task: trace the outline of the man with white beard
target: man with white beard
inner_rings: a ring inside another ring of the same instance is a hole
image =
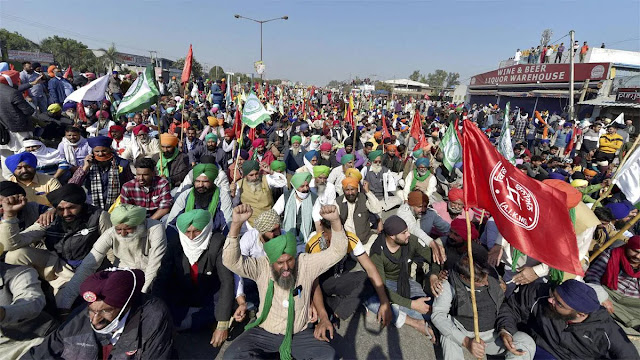
[[[254,160],[247,160],[242,165],[243,178],[239,180],[233,204],[234,207],[240,204],[248,204],[254,209],[248,221],[253,226],[254,219],[263,212],[272,208],[274,203],[271,190],[266,176],[260,175],[260,166],[258,162]]]
[[[364,178],[369,184],[370,191],[374,194],[381,204],[384,211],[390,210],[402,204],[403,200],[402,198],[393,194],[393,192],[397,190],[397,182],[396,175],[391,172],[388,168],[382,165],[382,150],[376,150],[371,152],[367,155],[371,165],[363,169]]]
[[[320,157],[318,159],[318,165],[328,166],[330,169],[341,165],[336,159],[335,154],[332,153],[332,143],[326,142],[321,145],[319,149],[320,153]]]
[[[300,167],[304,166],[304,156],[306,152],[301,146],[302,139],[299,135],[295,135],[291,137],[291,146],[285,153],[284,160],[287,167],[287,174],[294,174]]]
[[[345,173],[349,168],[354,168],[355,160],[354,155],[350,154],[347,154],[342,157],[340,161],[342,165],[332,169],[329,175],[328,179],[328,183],[333,184],[335,187],[338,195],[343,195],[342,181],[345,177]]]
[[[152,159],[157,162],[159,158],[160,150],[160,144],[158,139],[149,137],[150,130],[145,124],[141,124],[134,127],[132,131],[134,138],[131,142],[131,146],[127,147],[122,154],[121,157],[128,160],[134,161],[140,158],[147,158]]]
[[[70,309],[79,294],[80,286],[84,280],[96,272],[107,256],[108,251],[112,251],[115,258],[113,265],[118,267],[133,268],[144,271],[145,277],[145,282],[142,288],[143,292],[148,293],[155,279],[167,246],[167,242],[163,225],[160,221],[146,218],[146,208],[128,204],[121,204],[113,210],[110,217],[113,227],[100,236],[93,246],[90,252],[84,259],[67,285],[61,289],[57,300],[59,309]]]

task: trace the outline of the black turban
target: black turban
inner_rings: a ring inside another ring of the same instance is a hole
[[[0,183],[0,196],[9,197],[7,196],[18,195],[22,195],[26,196],[26,192],[25,191],[21,186],[16,183],[9,181],[3,181],[1,182]]]
[[[86,194],[84,190],[80,185],[74,184],[69,183],[56,190],[53,191],[47,194],[47,198],[51,204],[55,207],[62,201],[80,205],[86,203]]]

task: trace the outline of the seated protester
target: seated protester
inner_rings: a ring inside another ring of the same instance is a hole
[[[353,143],[354,142],[353,137],[349,137],[344,140],[344,148],[338,149],[336,153],[336,159],[340,164],[344,165],[342,158],[347,155],[353,155],[354,166],[352,166],[356,168],[360,168],[367,162],[366,158],[361,155],[357,152],[356,152],[354,148]]]
[[[454,188],[461,188],[462,186],[463,175],[462,172],[462,163],[456,163],[454,167],[450,171],[444,165],[438,166],[435,170],[435,177],[436,175],[438,193],[439,193],[445,197],[447,197],[450,190]],[[437,160],[441,162],[442,160],[440,152],[436,156]]]
[[[257,320],[247,326],[247,330],[232,342],[224,354],[224,359],[235,359],[243,357],[264,357],[279,352],[282,359],[309,358],[334,359],[335,351],[328,343],[314,339],[313,330],[307,328],[313,284],[316,278],[333,266],[344,256],[348,242],[335,206],[323,206],[320,212],[322,217],[330,221],[333,233],[331,244],[327,250],[317,254],[297,254],[295,237],[291,232],[274,238],[263,245],[267,257],[249,258],[241,256],[238,238],[242,225],[252,216],[252,208],[244,204],[234,208],[231,227],[223,249],[223,264],[232,271],[240,276],[254,280],[257,284],[260,298],[260,307]]]
[[[149,135],[150,131],[149,127],[143,124],[141,124],[134,127],[132,131],[133,133],[133,139],[130,146],[127,147],[121,155],[122,158],[134,162],[142,158],[152,159],[154,163],[159,160],[160,152],[160,144],[158,139],[154,138]]]
[[[81,131],[78,127],[68,126],[65,130],[65,134],[58,146],[58,152],[71,166],[70,170],[73,174],[77,169],[77,168],[82,166],[87,155],[91,153],[91,148],[88,143],[87,139],[81,136]]]
[[[345,193],[336,199],[341,220],[344,224],[345,231],[355,233],[368,252],[378,234],[382,229],[382,222],[379,216],[382,211],[382,208],[375,196],[369,190],[368,183],[365,182],[361,192],[359,188],[359,179],[349,176],[342,179],[342,185]],[[375,229],[371,228],[373,224]]]
[[[410,234],[406,223],[396,215],[392,215],[384,223],[384,227],[376,239],[371,249],[371,258],[384,282],[392,304],[393,318],[394,325],[398,328],[402,327],[405,323],[412,327],[435,343],[435,338],[432,330],[427,322],[430,307],[426,302],[430,300],[423,291],[422,286],[408,276],[411,260],[418,256],[423,257],[431,266],[430,272],[438,275],[440,268],[438,264],[429,261],[432,257],[431,249],[418,243]],[[367,308],[375,313],[379,312],[380,300],[376,294],[366,301]]]
[[[46,147],[41,141],[34,139],[25,139],[23,142],[23,148],[18,152],[28,152],[34,155],[37,159],[37,164],[36,171],[50,175],[57,179],[68,178],[71,176],[69,172],[70,165],[61,155],[56,149]]]
[[[193,168],[194,186],[188,191],[182,192],[176,199],[166,220],[167,225],[172,224],[181,213],[190,211],[194,209],[204,209],[208,211],[212,217],[215,231],[222,231],[231,217],[232,202],[228,192],[222,190],[215,185],[215,181],[218,176],[219,170],[216,164],[198,164]]]
[[[585,281],[589,283],[602,284],[608,295],[610,304],[607,308],[614,319],[624,327],[640,331],[640,285],[638,279],[640,275],[640,235],[632,236],[626,245],[612,249],[608,249],[595,259],[585,274]]]
[[[305,154],[303,159],[304,165],[296,170],[296,173],[306,172],[311,174],[313,170],[313,166],[317,165],[318,153],[318,151],[314,150],[308,150]]]
[[[410,193],[408,199],[408,203],[401,205],[397,212],[397,216],[404,220],[408,227],[410,234],[416,237],[418,241],[421,245],[430,247],[434,256],[433,261],[442,265],[446,259],[445,251],[440,239],[435,240],[429,235],[434,225],[441,232],[445,234],[449,233],[450,225],[440,218],[433,210],[428,208],[429,198],[421,191],[415,190]]]
[[[113,255],[108,256],[115,258],[112,262],[114,266],[143,270],[145,274],[145,281],[142,291],[146,293],[150,292],[153,283],[166,250],[166,240],[164,226],[158,220],[146,219],[146,210],[142,207],[126,204],[121,204],[114,209],[110,216],[113,227],[100,236],[93,246],[90,252],[83,260],[80,266],[75,269],[75,274],[65,287],[60,290],[58,298],[58,308],[63,309],[70,309],[78,296],[81,283],[100,268],[107,257],[107,253],[111,251]]]
[[[217,151],[217,160],[224,171],[226,172],[229,167],[234,160],[233,152],[236,147],[235,133],[232,128],[228,128],[224,130],[224,136]]]
[[[234,206],[241,203],[251,206],[253,210],[251,215],[248,220],[249,224],[253,226],[254,219],[263,212],[273,208],[275,202],[266,176],[260,175],[259,163],[253,159],[243,162],[242,169],[244,176],[238,183],[236,195],[234,197]],[[232,193],[234,190],[232,185]]]
[[[71,279],[75,270],[90,251],[97,239],[112,226],[108,213],[97,207],[86,204],[86,194],[80,186],[73,184],[67,184],[47,196],[55,208],[53,221],[46,227],[37,222],[22,231],[19,230],[17,215],[26,204],[25,200],[18,197],[8,197],[3,200],[3,220],[0,224],[0,240],[7,251],[5,261],[10,264],[31,266],[35,268],[42,279],[47,280],[54,290],[54,295]],[[44,248],[37,248],[30,245],[44,242]]]
[[[590,252],[596,251],[598,249],[607,242],[610,238],[616,234],[617,230],[614,224],[615,219],[613,215],[611,210],[607,207],[602,206],[592,210],[600,222],[597,226],[591,243]],[[623,241],[621,241],[621,246]]]
[[[415,169],[409,173],[404,182],[403,194],[404,198],[403,200],[407,200],[409,193],[416,190],[420,191],[426,195],[430,199],[432,199],[437,190],[437,178],[429,170],[429,166],[430,162],[428,158],[424,157],[420,157],[414,162]]]
[[[172,195],[175,191],[174,197],[177,197],[185,191],[190,189],[193,185],[193,167],[179,186],[172,191]],[[218,171],[218,175],[213,183],[223,191],[229,193],[230,189],[229,181],[227,177],[226,172],[222,171]],[[212,164],[216,165],[216,157],[209,155],[203,155],[200,159],[200,164]]]
[[[233,162],[229,166],[227,170],[227,175],[231,188],[231,193],[234,194],[235,190],[236,183],[243,177],[243,173],[242,168],[244,162],[250,160],[248,151],[242,149],[238,150],[238,156],[233,158]]]
[[[469,259],[465,254],[449,273],[448,280],[442,287],[442,293],[434,300],[431,318],[434,325],[440,332],[440,342],[443,351],[444,359],[461,359],[465,357],[462,349],[466,348],[475,358],[482,359],[486,355],[498,355],[506,353],[506,359],[520,358],[505,349],[505,345],[500,342],[498,333],[495,329],[495,323],[500,309],[505,299],[504,292],[498,280],[488,274],[491,270],[488,265],[474,258],[474,282],[475,286],[480,342],[476,342],[474,335],[474,317],[471,303],[470,286],[471,277]],[[525,356],[532,358],[536,347],[532,338],[524,332],[519,332],[514,335],[513,344],[515,348],[525,352]]]
[[[308,240],[310,235],[313,230],[314,223],[319,223],[321,218],[319,212],[321,206],[317,199],[317,195],[311,192],[309,186],[312,176],[309,172],[302,172],[293,175],[290,182],[294,191],[290,192],[287,188],[274,205],[273,209],[278,215],[283,216],[283,231],[294,233],[298,246],[298,252],[304,252],[304,246]]]
[[[369,166],[365,166],[362,170],[364,181],[368,182],[371,191],[376,197],[382,206],[384,211],[388,211],[395,208],[403,202],[402,198],[393,194],[397,189],[397,183],[396,174],[392,173],[389,169],[382,165],[382,150],[377,150],[369,153],[369,159],[371,163]]]
[[[45,338],[41,344],[30,349],[23,359],[78,358],[89,360],[128,358],[132,356],[141,359],[168,359],[177,357],[173,349],[173,328],[166,305],[159,299],[140,293],[145,281],[143,271],[137,270],[111,268],[92,275],[84,281],[80,287],[80,292],[86,304],[82,305],[67,318],[65,324]]]
[[[467,240],[467,230],[466,221],[461,219],[454,219],[450,225],[450,230],[448,234],[442,237],[442,241],[444,244],[444,248],[446,256],[446,260],[443,265],[444,270],[451,271],[459,260],[468,253]],[[477,256],[486,259],[488,258],[488,252],[478,241],[479,233],[474,224],[471,224],[471,229],[472,249],[474,256]],[[498,276],[492,272],[493,277],[497,277]],[[439,292],[434,294],[434,295],[438,296]]]
[[[161,149],[160,160],[157,164],[158,174],[168,180],[172,189],[179,186],[184,179],[191,168],[187,154],[180,152],[178,148],[178,138],[177,136],[165,133],[160,135],[160,141]]]
[[[288,183],[286,175],[286,165],[283,161],[277,160],[273,160],[268,168],[266,164],[260,163],[260,172],[263,172],[268,184],[271,189],[273,199],[279,199],[286,189],[288,189]]]
[[[184,139],[180,148],[180,151],[185,154],[189,154],[189,159],[192,160],[190,153],[194,151],[199,148],[203,148],[205,146],[203,141],[197,137],[197,131],[195,127],[190,127],[185,130]],[[194,161],[191,162],[194,163]],[[211,134],[214,135],[216,134]]]
[[[222,264],[222,248],[224,244],[224,235],[216,229],[209,212],[202,209],[194,209],[181,214],[177,220],[177,231],[168,229],[168,247],[153,291],[165,301],[169,307],[175,326],[180,330],[210,328],[217,322],[210,343],[216,347],[221,346],[228,337],[229,320],[233,313],[234,301],[234,280],[232,272]]]
[[[363,166],[370,166],[371,162],[369,158],[369,154],[373,151],[373,143],[367,141],[366,143],[365,141],[363,148],[357,151],[363,158],[367,159]],[[340,164],[336,164],[337,167]]]
[[[403,165],[402,161],[398,155],[397,145],[386,145],[386,150],[382,158],[382,165],[389,169],[391,171],[395,173],[401,174],[403,171]]]
[[[313,302],[318,312],[318,325],[316,325],[316,337],[324,336],[327,329],[333,336],[333,326],[330,318],[346,319],[353,315],[359,306],[371,296],[371,284],[382,303],[377,315],[378,322],[383,326],[390,324],[392,315],[390,303],[385,290],[384,283],[376,267],[371,260],[356,235],[346,231],[348,242],[347,254],[331,269],[322,274],[318,279],[321,291],[316,290],[313,296]],[[320,231],[313,233],[305,247],[307,253],[318,253],[325,250],[330,246],[332,234],[330,222],[322,218]],[[359,263],[364,271],[354,269]],[[326,302],[328,309],[324,308]]]
[[[591,196],[594,192],[598,192],[604,187],[610,186],[611,182],[609,179],[604,180],[604,182],[600,184],[589,185],[588,181],[584,179],[576,179],[571,182],[571,186],[575,187],[582,195],[582,202],[587,203],[594,203],[597,201]]]
[[[39,216],[49,210],[49,207],[33,202],[29,202],[17,213],[17,217],[20,231],[34,224],[38,220]],[[0,204],[3,199],[7,197],[18,196],[26,197],[26,192],[21,186],[13,182],[7,181],[2,181],[0,184]],[[0,205],[0,222],[3,218],[3,210]]]
[[[499,311],[496,327],[507,350],[517,356],[525,356],[531,359],[535,355],[526,349],[521,349],[513,343],[519,336],[519,329],[526,329],[527,334],[533,338],[536,344],[535,358],[556,359],[597,359],[601,358],[622,359],[639,358],[638,351],[611,317],[605,308],[601,307],[594,289],[588,285],[571,278],[556,287],[549,283],[537,283],[524,286],[516,293],[506,299]],[[525,355],[522,350],[528,351]]]
[[[464,209],[463,190],[460,188],[452,188],[449,192],[447,201],[440,201],[436,202],[432,205],[434,209],[440,217],[446,222],[450,224],[455,218],[465,219]],[[474,216],[472,211],[468,209],[470,218],[473,220]]]
[[[332,153],[332,144],[328,142],[325,142],[319,147],[320,155],[318,158],[318,165],[323,165],[328,167],[332,169],[333,168],[340,166],[340,163],[337,161],[334,153]]]
[[[543,161],[541,156],[537,155],[531,156],[531,162],[527,162],[523,164],[527,171],[527,175],[530,177],[535,178],[540,175],[547,179],[549,173],[544,169],[542,165]]]
[[[313,178],[309,184],[310,190],[318,196],[318,200],[321,205],[335,205],[336,195],[335,185],[328,183],[328,178],[331,169],[327,166],[321,165],[317,165],[313,167]]]
[[[135,162],[136,172],[135,178],[125,183],[120,192],[120,203],[139,206],[146,209],[146,215],[154,220],[161,220],[171,209],[173,203],[173,199],[171,195],[169,183],[166,179],[156,175],[156,165],[154,160],[147,158],[140,158]]]
[[[191,166],[195,166],[197,164],[201,162],[201,157],[206,155],[207,156],[213,156],[215,159],[218,155],[217,140],[217,135],[210,133],[205,136],[204,142],[197,144],[195,148],[187,152],[183,151],[184,153],[188,154]],[[195,132],[195,129],[190,129],[190,131]],[[220,166],[217,162],[217,158],[215,163]]]
[[[19,185],[25,190],[27,201],[31,201],[46,206],[51,206],[51,204],[47,199],[46,195],[55,190],[61,187],[60,182],[52,176],[45,174],[36,172],[37,164],[37,157],[28,152],[24,152],[12,155],[6,158],[5,163],[7,167],[12,173],[8,180]]]
[[[342,165],[332,169],[330,173],[327,182],[335,186],[336,191],[339,196],[344,194],[342,186],[342,181],[345,177],[345,173],[347,169],[354,168],[354,156],[350,154],[345,154],[340,160]]]
[[[12,359],[18,359],[31,348],[41,343],[46,335],[53,330],[56,323],[47,313],[43,311],[46,301],[37,273],[32,267],[10,265],[0,260],[0,280],[3,286],[0,287],[0,321],[2,325],[0,331],[0,348],[3,358]],[[2,244],[0,244],[0,256],[4,251]]]
[[[109,136],[109,131],[111,127],[116,125],[115,121],[110,120],[110,113],[106,110],[102,109],[95,112],[95,122],[91,125],[86,128],[86,131],[89,135],[89,137],[105,136]]]
[[[131,147],[131,139],[124,136],[125,128],[119,125],[114,125],[109,128],[109,136],[113,139],[111,147],[118,156],[121,156],[126,149]]]
[[[86,157],[83,166],[78,168],[72,177],[69,181],[70,184],[84,185],[88,192],[90,199],[90,203],[102,209],[108,210],[116,201],[124,184],[134,178],[130,168],[129,162],[114,154],[110,146],[112,140],[104,135],[88,139],[93,152]]]
[[[271,151],[266,149],[266,145],[265,140],[261,138],[257,138],[251,144],[252,148],[249,152],[249,157],[254,160],[258,161],[260,163],[264,163],[269,166],[276,159],[274,155]]]
[[[298,169],[304,165],[304,154],[307,152],[301,146],[302,139],[299,135],[295,135],[291,137],[291,146],[285,150],[284,157],[284,161],[287,167],[287,174],[293,174]]]

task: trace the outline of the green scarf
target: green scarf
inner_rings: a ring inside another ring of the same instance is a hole
[[[166,158],[162,152],[160,155],[160,160],[156,165],[158,173],[161,176],[165,176],[168,180],[169,176],[169,163],[175,159],[178,156],[179,152],[176,146],[174,153],[170,158]]]
[[[413,171],[413,176],[412,181],[410,187],[410,191],[413,191],[415,187],[417,182],[419,181],[421,182],[427,179],[431,174],[432,173],[428,170],[426,174],[423,176],[419,176],[416,168]]]
[[[292,360],[291,351],[291,346],[294,320],[295,316],[295,305],[293,293],[294,289],[293,287],[289,292],[288,305],[287,326],[283,341],[279,348],[280,358],[282,360]],[[264,322],[271,308],[274,289],[274,284],[273,280],[269,280],[265,301],[264,305],[259,317],[252,323],[245,326],[245,331],[257,326]]]
[[[216,187],[212,197],[211,201],[207,210],[211,214],[211,218],[215,220],[215,214],[218,206],[220,195],[220,188]],[[185,208],[185,212],[189,212],[195,208],[195,196],[194,194],[195,188],[192,188],[188,196]]]
[[[549,275],[551,282],[558,285],[562,283],[564,278],[564,272],[554,268],[550,267]],[[519,250],[514,247],[512,253],[512,272],[516,272],[518,259],[523,254]],[[569,209],[569,213],[572,223],[575,224],[576,218],[576,212],[575,208]]]

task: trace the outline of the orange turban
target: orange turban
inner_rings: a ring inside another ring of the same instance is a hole
[[[164,133],[160,135],[160,142],[162,146],[177,146],[179,141],[179,139],[174,135],[166,133]]]
[[[591,176],[596,176],[597,174],[598,173],[594,170],[588,169],[584,169],[583,171],[584,175]]]
[[[566,206],[570,209],[576,207],[582,200],[582,193],[568,183],[562,180],[554,179],[547,179],[542,182],[547,185],[565,193],[566,195]]]
[[[351,186],[357,189],[359,185],[359,181],[356,178],[352,177],[345,177],[342,181],[342,185],[343,189],[345,189],[349,186]]]
[[[374,133],[374,138],[377,139],[381,139],[382,137],[382,132],[378,132],[380,131]]]
[[[357,169],[353,168],[350,168],[345,171],[345,176],[348,177],[355,178],[358,182],[362,180],[362,174]]]
[[[387,145],[386,148],[387,151],[391,151],[392,150],[397,152],[397,146],[395,145]]]

